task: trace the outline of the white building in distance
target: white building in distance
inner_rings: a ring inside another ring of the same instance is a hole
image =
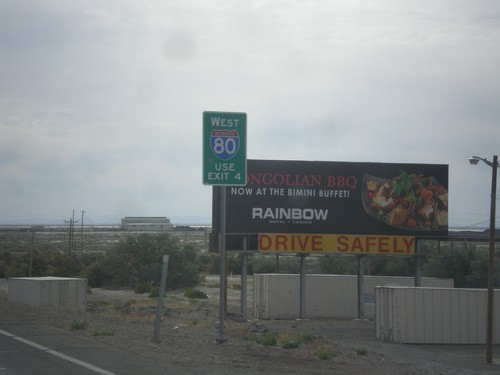
[[[142,232],[157,232],[172,231],[174,226],[167,217],[126,217],[121,220],[121,230],[125,231]]]

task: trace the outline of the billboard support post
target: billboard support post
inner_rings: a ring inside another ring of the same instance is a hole
[[[364,313],[364,301],[365,303],[364,294],[364,262],[365,256],[363,255],[359,255],[357,256],[358,264],[358,299],[358,319],[364,319],[365,314]]]
[[[220,235],[220,241],[219,239],[220,248],[219,257],[220,255],[219,271],[220,275],[219,318],[219,336],[216,342],[220,344],[226,342],[227,338],[225,335],[225,294],[226,288],[225,265],[226,231],[226,186],[221,186],[221,212]]]
[[[241,272],[241,312],[243,318],[246,322],[248,318],[247,305],[247,259],[248,255],[245,251],[242,255]],[[247,243],[247,237],[244,237],[243,242],[244,240],[243,246],[246,251],[248,246]]]
[[[300,254],[300,315],[300,319],[305,319],[306,315],[306,278],[305,259],[306,255],[302,254]]]
[[[415,277],[415,281],[414,283],[415,287],[421,287],[421,266],[420,245],[420,241],[417,237],[416,239],[415,256],[415,268],[414,273]]]

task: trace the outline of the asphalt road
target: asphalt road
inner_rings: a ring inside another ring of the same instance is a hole
[[[107,346],[94,339],[51,327],[37,325],[24,321],[5,321],[5,317],[0,317],[0,375],[28,375],[32,374],[41,375],[50,374],[83,375],[142,374],[194,374],[190,369],[182,368],[177,365],[142,357]]]

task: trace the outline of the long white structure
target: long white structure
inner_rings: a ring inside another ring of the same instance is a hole
[[[357,276],[353,275],[323,275],[311,274],[306,276],[305,307],[305,318],[344,318],[353,319],[358,317]],[[296,274],[254,274],[254,317],[264,319],[294,319],[300,317],[300,276]],[[375,319],[375,286],[414,286],[414,278],[410,277],[378,276],[364,276],[365,317],[369,319]],[[424,278],[422,280],[422,286],[442,287],[453,288],[453,279]]]
[[[87,279],[81,278],[47,277],[22,277],[18,278],[9,278],[8,283],[8,299],[13,302],[38,307],[43,306],[73,308],[78,309],[85,309],[87,301]]]
[[[158,232],[169,231],[173,230],[173,225],[168,218],[164,217],[126,217],[121,220],[121,228],[123,231],[146,232]]]
[[[486,344],[487,289],[416,288],[412,287],[378,287],[376,291],[376,330],[377,338],[381,340],[400,343],[427,344]],[[494,322],[493,343],[500,344],[500,313],[496,313]],[[500,311],[500,290],[495,290],[495,311]]]

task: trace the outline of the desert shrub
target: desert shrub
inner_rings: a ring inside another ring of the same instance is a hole
[[[110,279],[112,279],[111,275],[104,273],[102,267],[98,261],[86,267],[82,272],[82,277],[87,278],[89,287],[100,287],[108,283]]]
[[[361,355],[366,355],[368,351],[367,350],[365,347],[361,347],[356,349],[356,354]]]
[[[268,332],[263,336],[261,341],[262,345],[267,346],[276,346],[278,342],[276,335],[274,333]]]
[[[214,254],[206,253],[201,253],[199,256],[199,260],[198,258],[199,264],[200,272],[206,272],[207,268],[211,263],[213,258],[215,258],[215,256]]]
[[[330,254],[318,258],[319,263],[321,272],[325,274],[357,274],[357,264],[356,257],[336,254]]]
[[[300,258],[297,256],[280,256],[279,261],[279,265],[280,273],[291,274],[296,274],[300,273]]]
[[[167,280],[167,287],[174,289],[185,287],[192,287],[198,285],[200,272],[198,260],[199,250],[192,244],[187,243],[177,247],[173,247],[170,252],[170,262],[173,266],[169,268]]]
[[[151,289],[151,284],[146,282],[142,282],[137,284],[134,289],[134,292],[138,294],[149,293]]]
[[[305,333],[289,332],[285,332],[278,335],[278,341],[281,346],[285,349],[289,349],[298,348],[301,344],[306,343],[312,341],[312,335]]]
[[[100,311],[105,310],[110,306],[110,302],[102,300],[100,300],[92,303],[88,303],[87,307],[87,311]]]
[[[94,263],[88,266],[84,273],[89,279],[89,284],[93,286],[100,286],[104,285],[133,287],[139,283],[148,283],[155,286],[159,285],[164,254],[169,256],[169,269],[167,273],[167,288],[174,289],[185,287],[192,287],[198,284],[200,272],[199,258],[200,250],[190,243],[181,243],[176,237],[167,233],[153,234],[145,233],[137,235],[131,235],[124,238],[112,249]]]
[[[205,265],[204,270],[205,274],[212,275],[219,274],[219,268],[220,257],[216,254],[210,254],[208,260]]]
[[[259,337],[257,335],[253,334],[250,334],[243,336],[242,340],[247,341],[253,343],[259,343],[260,341]]]
[[[95,262],[86,267],[82,272],[82,276],[88,278],[88,283],[91,287],[112,286],[129,286],[129,280],[127,267],[127,263],[123,260],[118,252],[114,249],[108,252],[104,255],[96,259]]]
[[[46,270],[46,274],[51,276],[66,277],[75,277],[80,276],[83,267],[81,257],[76,254],[71,254],[56,252],[52,252],[45,255],[47,266]]]
[[[391,256],[381,255],[383,256],[372,255],[369,260],[370,266],[370,274],[384,276],[382,275],[395,276],[414,276],[415,261],[415,257],[395,256]],[[365,263],[365,268],[367,265]]]
[[[318,359],[323,360],[329,360],[334,358],[336,354],[330,346],[325,345],[320,347],[315,350],[314,354]]]
[[[63,253],[56,251],[47,251],[41,252],[35,249],[30,253],[29,251],[19,256],[10,258],[6,263],[5,276],[10,277],[21,277],[28,276],[30,272],[30,260],[31,262],[31,276],[35,277],[46,276],[71,277],[80,277],[84,268],[82,259],[79,255]]]
[[[115,335],[115,331],[112,329],[102,329],[94,331],[92,335],[95,336],[113,336]]]
[[[195,299],[208,299],[208,295],[203,292],[197,289],[191,288],[187,288],[185,291],[184,296],[188,298]]]
[[[162,263],[150,263],[142,265],[138,269],[138,273],[137,282],[140,283],[150,283],[150,285],[153,281],[158,279],[158,283],[159,281],[159,276],[161,276]]]
[[[264,256],[253,256],[249,263],[249,268],[251,268],[251,272],[249,269],[249,273],[273,273],[275,272],[276,265],[274,257]]]
[[[4,278],[7,277],[7,271],[12,261],[12,256],[10,252],[6,251],[7,252],[0,253],[0,278]]]
[[[70,326],[70,329],[73,330],[86,330],[88,325],[88,323],[84,321],[79,321],[73,321]]]
[[[423,276],[427,276],[443,278],[454,278],[454,287],[468,287],[465,283],[466,277],[471,274],[472,270],[471,266],[476,254],[472,249],[464,248],[442,254],[438,257],[430,257],[424,266],[422,272]],[[487,266],[487,262],[483,264]]]
[[[159,287],[150,287],[150,288],[149,292],[148,297],[153,298],[155,298],[159,296]]]
[[[299,347],[300,345],[300,343],[296,341],[290,340],[283,343],[282,342],[282,347],[285,349],[294,349]]]
[[[0,261],[0,279],[5,278],[6,276],[6,271],[8,267],[5,263],[4,261]]]
[[[256,254],[247,257],[247,272],[249,276],[255,273],[272,273],[276,272],[276,257],[274,256]],[[299,258],[295,256],[280,256],[279,261],[280,273],[299,273],[300,269],[300,265]],[[242,255],[228,255],[226,263],[227,274],[237,275],[241,275],[242,259]],[[205,265],[204,272],[207,274],[219,274],[220,262],[220,257],[216,254],[212,254],[210,257],[210,261]]]
[[[477,255],[475,260],[471,261],[471,273],[465,276],[465,285],[469,288],[483,288],[487,287],[488,263],[488,255],[486,253]],[[500,273],[497,268],[495,272],[495,284],[496,286],[500,285]]]
[[[20,256],[13,257],[10,262],[5,272],[5,277],[25,277],[29,276],[30,260],[30,253],[28,252]],[[47,276],[48,260],[48,254],[43,254],[34,249],[31,256],[31,276],[36,277]]]

